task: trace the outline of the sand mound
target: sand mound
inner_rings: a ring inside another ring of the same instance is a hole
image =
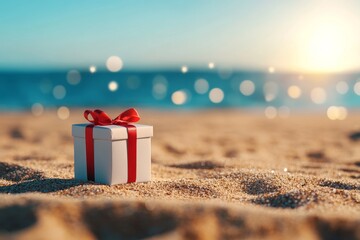
[[[72,113],[73,118],[60,122],[52,112],[36,118],[28,114],[6,114],[1,117],[0,166],[0,238],[37,239],[68,239],[73,238],[136,239],[140,238],[209,239],[245,238],[254,239],[360,239],[359,227],[360,221],[360,150],[357,135],[360,115],[353,114],[341,124],[315,115],[309,116],[301,115],[288,119],[266,120],[255,113],[247,114],[236,111],[226,111],[230,117],[225,125],[218,112],[184,113],[157,113],[142,111],[144,123],[154,125],[155,135],[153,139],[152,168],[153,182],[110,186],[73,180],[73,145],[70,131],[72,123],[83,122],[80,111]],[[51,128],[44,127],[51,121]]]
[[[0,229],[3,237],[46,239],[49,235],[53,239],[75,238],[90,239],[100,238],[105,239],[134,239],[155,237],[159,239],[240,239],[244,238],[253,239],[265,238],[270,239],[277,239],[290,237],[294,239],[356,239],[360,238],[359,220],[330,215],[317,216],[286,212],[274,213],[250,207],[246,209],[232,204],[228,205],[218,204],[189,204],[173,201],[171,203],[159,201],[78,201],[43,199],[28,195],[11,204],[12,198],[5,197],[5,203],[0,204]],[[18,216],[17,220],[13,218],[14,214]]]

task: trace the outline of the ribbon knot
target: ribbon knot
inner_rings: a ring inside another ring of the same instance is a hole
[[[84,115],[85,119],[94,124],[95,125],[125,125],[127,124],[136,122],[140,120],[140,117],[138,113],[135,108],[131,108],[127,110],[118,115],[116,118],[112,119],[103,111],[98,109],[94,110],[95,111],[89,110],[85,110]],[[89,119],[90,114],[93,120]]]

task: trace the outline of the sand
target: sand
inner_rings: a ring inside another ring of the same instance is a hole
[[[345,121],[329,121],[323,113],[295,113],[285,119],[278,118],[271,120],[265,118],[262,113],[254,111],[224,110],[179,112],[140,110],[142,117],[141,123],[154,125],[154,136],[152,146],[152,182],[109,186],[73,180],[73,144],[71,134],[71,124],[84,122],[81,110],[73,110],[68,120],[58,120],[55,112],[50,111],[37,118],[28,113],[2,113],[0,120],[0,238],[33,239],[91,239],[135,239],[139,238],[160,239],[360,239],[360,113],[351,112]],[[113,110],[107,110],[113,117],[117,113]]]

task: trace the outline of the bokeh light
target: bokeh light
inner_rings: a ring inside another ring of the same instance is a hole
[[[225,66],[221,67],[220,67],[218,71],[218,73],[221,79],[228,79],[232,76],[233,72],[233,69],[229,67],[223,67]]]
[[[118,83],[115,81],[110,81],[108,85],[108,89],[113,92],[117,90],[118,88]]]
[[[188,96],[187,98],[187,93],[183,90],[178,90],[173,93],[171,97],[172,101],[175,105],[180,105],[184,104],[187,100]]]
[[[32,113],[34,116],[38,116],[42,115],[42,114],[44,110],[44,108],[42,104],[38,103],[34,103],[31,108]]]
[[[264,97],[267,102],[269,102],[273,101],[276,97],[278,93],[278,86],[275,82],[271,81],[267,82],[266,82],[263,87]]]
[[[80,83],[81,79],[81,75],[79,71],[75,70],[70,70],[67,74],[67,82],[72,85],[76,85]]]
[[[89,67],[90,74],[91,73],[95,73],[97,70],[96,66],[92,65]]]
[[[248,96],[252,95],[255,91],[255,84],[250,80],[244,80],[244,81],[240,83],[239,88],[240,91],[243,95]]]
[[[311,100],[316,104],[323,104],[326,100],[327,96],[326,91],[322,88],[319,87],[312,89],[311,94]]]
[[[269,73],[274,73],[275,72],[275,68],[273,67],[269,67],[268,70]]]
[[[154,98],[157,99],[161,99],[165,98],[167,91],[167,86],[161,83],[157,83],[153,85],[153,90],[152,90]]]
[[[213,88],[209,93],[209,98],[211,102],[215,103],[219,103],[223,101],[224,97],[224,92],[219,88]]]
[[[327,110],[327,117],[331,120],[343,120],[347,118],[348,113],[346,108],[341,106],[330,106]]]
[[[70,112],[69,108],[65,107],[66,106],[62,106],[58,108],[57,113],[58,118],[62,120],[68,119],[70,115]]]
[[[112,56],[107,59],[106,64],[107,69],[111,72],[116,72],[120,71],[123,67],[123,62],[121,58],[117,56]]]
[[[208,68],[211,69],[212,69],[216,66],[215,65],[213,62],[209,62],[208,64]]]
[[[160,100],[160,99],[164,99],[166,95],[167,91],[167,86],[165,84],[161,83],[157,83],[153,84],[153,86],[152,93],[154,98]]]
[[[292,99],[297,99],[301,96],[302,92],[301,88],[299,86],[293,85],[289,87],[287,92],[288,92],[289,97],[294,98]]]
[[[341,106],[339,107],[338,108],[338,113],[339,111],[338,118],[340,120],[345,120],[347,117],[348,113],[347,108]]]
[[[197,79],[194,84],[194,88],[197,93],[200,94],[206,94],[204,93],[208,92],[209,88],[209,84],[207,80],[203,79]]]
[[[264,112],[266,117],[266,118],[270,119],[274,119],[277,115],[277,110],[276,108],[272,106],[267,106],[269,107],[266,107]]]
[[[354,88],[353,88],[355,93],[360,96],[360,82],[359,80],[356,84],[355,82]]]
[[[66,91],[65,87],[61,85],[58,85],[54,87],[53,90],[53,95],[56,99],[60,99],[59,100],[64,98],[66,95]]]
[[[332,106],[328,108],[327,111],[327,115],[330,120],[336,120],[338,116],[338,114],[337,107],[333,106]]]
[[[168,85],[168,81],[165,76],[161,75],[156,75],[153,79],[153,84],[160,83],[161,83],[167,86]]]
[[[338,93],[343,95],[347,93],[349,89],[349,87],[347,83],[348,82],[343,81],[339,81],[336,85],[336,90]]]
[[[139,87],[141,83],[141,79],[137,76],[130,76],[130,78],[129,76],[127,80],[126,83],[127,81],[127,86],[128,88],[133,90],[139,88]]]
[[[184,73],[184,74],[188,72],[188,67],[186,66],[182,66],[181,68],[181,72]]]
[[[51,93],[51,92],[53,89],[52,85],[53,87],[53,85],[50,79],[46,79],[42,81],[40,85],[40,91],[45,94]]]
[[[288,118],[290,115],[290,108],[286,106],[281,106],[280,108],[279,106],[277,113],[278,111],[278,116],[281,118]]]
[[[165,98],[167,94],[167,90],[168,82],[166,78],[162,75],[156,75],[153,80],[152,90],[152,94],[155,99],[160,100]]]

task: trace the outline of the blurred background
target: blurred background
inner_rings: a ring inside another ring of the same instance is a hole
[[[139,107],[162,110],[177,109],[191,110],[223,108],[242,108],[260,110],[266,118],[286,118],[298,111],[318,112],[332,120],[344,120],[360,106],[360,1],[315,1],[307,0],[297,1],[275,0],[263,1],[197,0],[168,1],[164,0],[103,1],[93,0],[64,1],[15,0],[0,2],[0,112],[30,111],[37,117],[49,110],[55,110],[60,119],[68,119],[73,108]]]

